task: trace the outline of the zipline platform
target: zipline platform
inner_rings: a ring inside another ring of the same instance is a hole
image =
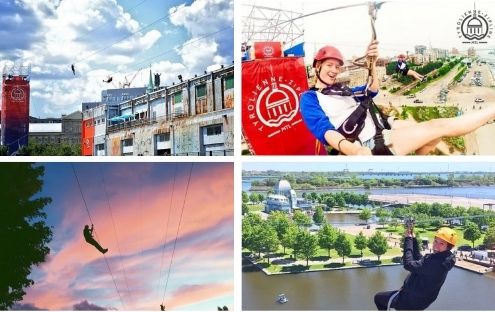
[[[479,274],[483,274],[488,273],[494,271],[494,267],[488,267],[484,265],[475,263],[475,262],[457,258],[456,261],[455,266],[459,268],[463,269]]]

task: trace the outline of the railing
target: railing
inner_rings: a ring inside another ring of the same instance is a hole
[[[234,150],[232,149],[224,149],[226,150],[206,151],[196,152],[178,153],[172,155],[174,156],[233,156],[234,154]]]

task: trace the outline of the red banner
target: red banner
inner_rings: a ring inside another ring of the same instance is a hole
[[[299,100],[301,93],[308,89],[308,83],[303,58],[286,57],[251,61],[242,63],[242,121],[243,131],[252,153],[258,155],[326,155],[325,149],[309,131],[303,121],[300,112]]]
[[[281,42],[255,42],[254,45],[254,49],[255,59],[274,58],[282,57],[283,56],[282,51],[282,46]]]
[[[94,138],[95,131],[94,122],[94,118],[87,118],[89,119],[84,119],[82,122],[82,146],[81,153],[82,151],[82,156],[92,156],[93,154]]]

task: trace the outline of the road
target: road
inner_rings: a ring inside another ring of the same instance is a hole
[[[394,94],[381,90],[375,99],[376,104],[387,106],[391,105],[394,107],[399,108],[404,105],[411,106],[456,106],[464,113],[468,113],[491,105],[495,105],[495,82],[490,70],[490,65],[486,64],[478,65],[474,63],[466,76],[462,82],[449,87],[449,83],[459,71],[457,67],[450,71],[447,75],[436,81],[430,84],[423,90],[417,93],[415,98]],[[465,136],[466,155],[495,155],[495,144],[492,137],[495,133],[495,123],[491,123],[480,128],[471,134]],[[482,79],[482,86],[469,86],[475,71],[480,71]],[[446,103],[438,103],[438,97],[442,88],[449,88]],[[479,103],[475,102],[475,98],[482,98],[485,102]],[[414,103],[414,99],[420,99],[424,103]],[[445,147],[441,150],[445,153]]]

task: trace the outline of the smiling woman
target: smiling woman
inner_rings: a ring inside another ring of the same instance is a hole
[[[46,204],[48,196],[54,201],[45,208],[47,230],[43,257],[32,263],[44,263],[31,270],[32,283],[25,282],[10,301],[1,293],[0,299],[3,309],[28,307],[62,310],[77,310],[84,306],[91,309],[158,310],[160,304],[170,309],[214,310],[218,306],[233,307],[233,163],[69,163],[21,164],[3,164],[0,173],[2,190],[21,196],[34,196],[36,205]],[[7,261],[5,257],[34,255],[35,249],[30,245],[19,249],[17,244],[2,251],[1,261],[12,266],[12,276],[2,275],[0,289],[5,289],[4,282],[13,283],[19,274],[23,261]],[[85,242],[82,231],[86,224],[94,228],[90,236],[107,248],[103,254]],[[1,230],[12,228],[12,217],[21,207],[13,203],[7,215],[2,215],[0,222]],[[44,176],[29,178],[28,172],[39,174],[44,172]],[[37,229],[44,230],[39,224],[33,223]],[[23,233],[17,233],[15,237],[24,238]]]

